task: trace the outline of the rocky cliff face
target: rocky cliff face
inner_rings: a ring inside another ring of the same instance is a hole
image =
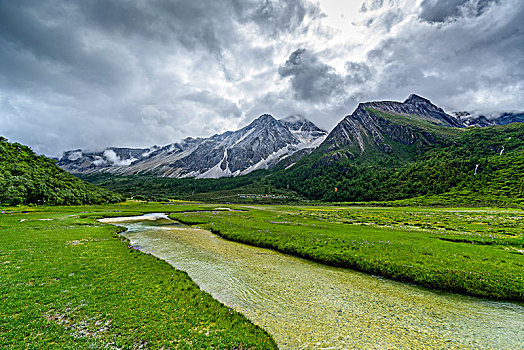
[[[329,151],[344,148],[352,158],[371,149],[377,149],[390,154],[393,150],[391,140],[406,145],[418,144],[423,145],[435,142],[438,137],[438,130],[445,130],[445,128],[459,128],[464,127],[457,119],[447,114],[440,108],[434,105],[428,100],[416,95],[412,95],[402,103],[390,101],[373,102],[361,103],[351,115],[345,117],[330,133],[322,145]]]
[[[176,177],[216,178],[226,176],[236,176],[246,174],[254,170],[272,167],[281,159],[302,149],[316,147],[325,139],[327,132],[322,130],[305,118],[293,116],[282,120],[277,120],[270,115],[264,114],[247,126],[237,131],[214,135],[209,138],[187,138],[181,142],[161,147],[154,146],[148,149],[137,149],[109,148],[101,152],[84,152],[77,150],[66,152],[59,161],[59,166],[73,173],[88,173],[102,171],[120,175],[143,173],[157,176]]]

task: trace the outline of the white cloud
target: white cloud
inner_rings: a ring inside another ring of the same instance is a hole
[[[103,155],[108,162],[112,163],[112,165],[117,166],[127,166],[131,164],[132,162],[136,160],[135,158],[121,159],[113,150],[109,149],[108,149],[103,152]]]
[[[73,152],[69,154],[68,159],[68,160],[73,161],[74,161],[81,158],[82,156],[82,152],[80,151],[75,151],[77,152]]]

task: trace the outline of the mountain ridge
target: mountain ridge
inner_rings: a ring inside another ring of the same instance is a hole
[[[85,174],[102,171],[119,175],[148,174],[156,176],[182,178],[186,177],[211,178],[245,175],[255,170],[273,167],[279,160],[300,150],[318,146],[328,133],[303,117],[286,118],[279,120],[268,114],[263,114],[246,126],[236,131],[229,131],[206,138],[187,138],[179,142],[160,147],[156,146],[146,149],[117,148],[111,147],[99,152],[84,152],[80,150],[67,151],[59,160],[59,166],[74,174]]]
[[[497,125],[505,125],[516,122],[524,122],[524,112],[504,112],[496,113],[491,115],[477,114],[465,111],[460,112],[454,112],[455,117],[460,120],[461,123],[466,126],[476,126],[481,127]]]
[[[327,152],[345,149],[345,155],[354,158],[365,153],[371,149],[377,149],[386,153],[394,153],[395,143],[407,145],[419,144],[419,147],[437,142],[440,137],[448,134],[458,133],[463,127],[456,118],[446,113],[440,108],[434,105],[428,100],[412,93],[404,102],[382,101],[360,103],[352,114],[346,116],[328,135],[321,146]]]
[[[255,177],[260,184],[268,183],[269,187],[292,191],[308,199],[339,201],[395,200],[424,195],[438,195],[454,188],[465,188],[472,193],[478,190],[470,187],[480,179],[489,185],[482,191],[520,197],[524,184],[519,185],[521,170],[521,154],[524,124],[518,123],[500,126],[472,127],[467,125],[459,115],[449,114],[426,98],[413,94],[402,102],[390,101],[361,102],[352,114],[346,116],[327,134],[299,114],[278,120],[264,114],[242,129],[214,135],[208,139],[188,138],[179,143],[153,149],[148,159],[137,160],[126,166],[112,166],[109,176],[137,174],[151,177],[194,178],[214,178],[245,175],[255,170],[271,168]],[[503,181],[509,183],[514,196],[504,188]],[[507,113],[503,116],[510,122],[515,115]],[[230,190],[237,185],[219,182]],[[109,185],[112,181],[105,176],[103,181]]]
[[[466,127],[460,120],[446,113],[428,100],[412,94],[405,102],[383,101],[359,104],[353,113],[341,120],[328,135],[322,144],[309,155],[289,166],[281,167],[271,177],[271,184],[279,188],[288,188],[307,198],[328,201],[377,201],[403,199],[426,195],[438,195],[456,189],[464,190],[469,200],[475,200],[475,193],[482,193],[482,198],[491,198],[490,203],[508,198],[524,198],[524,184],[522,174],[524,170],[524,124],[488,125],[484,127]]]

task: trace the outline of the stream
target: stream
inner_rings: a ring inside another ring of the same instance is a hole
[[[187,272],[194,282],[216,299],[243,314],[256,324],[264,328],[274,337],[280,349],[337,349],[360,348],[388,349],[397,348],[475,348],[524,349],[524,304],[495,301],[428,289],[341,268],[332,267],[264,249],[225,240],[207,231],[186,226],[168,219],[165,214],[150,214],[138,217],[110,218],[99,221],[124,226],[129,230],[121,234],[130,240],[132,245],[144,252],[159,257],[178,269]]]

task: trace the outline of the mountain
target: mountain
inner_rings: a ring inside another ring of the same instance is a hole
[[[34,204],[59,205],[98,204],[109,202],[118,202],[124,200],[124,197],[100,187],[89,184],[77,178],[65,171],[57,167],[56,162],[44,156],[37,156],[29,147],[16,143],[11,143],[6,139],[0,136],[0,204],[5,205]]]
[[[243,143],[262,130],[255,125],[272,125],[271,130],[277,130],[280,138],[289,138],[289,134],[295,136],[294,153],[280,157],[278,163],[267,170],[253,172],[246,176],[201,180],[193,178],[176,178],[148,176],[115,176],[110,173],[94,172],[83,178],[123,193],[131,193],[142,198],[172,198],[200,200],[205,199],[236,201],[242,193],[256,193],[265,198],[267,193],[288,198],[330,201],[378,201],[406,199],[403,203],[430,205],[479,205],[512,206],[524,203],[524,123],[518,123],[518,114],[505,113],[497,125],[487,124],[483,127],[468,127],[461,115],[450,115],[423,97],[412,95],[403,102],[383,101],[362,103],[327,135],[301,116],[293,116],[277,121],[268,116],[263,116],[244,129],[210,137],[207,152],[195,153],[204,159],[206,153],[212,155],[219,141],[228,144],[211,164],[228,164],[224,169],[232,169],[232,163],[224,154],[224,149],[232,152],[236,142]],[[170,153],[179,160],[181,149],[192,155],[197,148],[207,147],[202,139],[186,139],[183,143],[167,146],[154,152],[161,154]],[[310,145],[321,144],[315,148],[299,148],[299,144]],[[161,163],[163,157],[150,155]],[[144,159],[132,164],[139,164],[151,160]],[[182,160],[187,165],[192,157]],[[178,147],[178,151],[169,150]]]
[[[97,172],[105,172],[118,175],[145,174],[164,177],[183,178],[187,177],[204,178],[214,178],[244,175],[256,170],[271,168],[280,160],[299,151],[316,147],[323,141],[327,133],[302,116],[291,116],[278,121],[269,114],[264,114],[242,129],[214,135],[208,138],[187,138],[180,142],[161,147],[155,146],[148,149],[109,148],[99,152],[86,152],[79,150],[65,152],[58,162],[60,167],[74,174],[87,174]]]
[[[447,114],[440,108],[434,105],[428,100],[416,95],[412,95],[402,103],[390,101],[360,103],[354,112],[346,117],[331,131],[321,147],[330,151],[344,149],[344,156],[352,158],[377,150],[387,153],[395,153],[395,149],[398,149],[400,145],[414,145],[418,148],[438,142],[442,138],[458,133],[463,126],[457,119]]]
[[[107,168],[118,166],[127,166],[136,161],[147,157],[152,153],[161,148],[157,146],[154,146],[148,149],[119,148],[111,147],[99,152],[85,152],[80,149],[73,150],[65,152],[59,160],[59,165],[65,167],[65,169],[72,173],[83,173],[91,170]]]
[[[292,190],[307,198],[331,201],[356,201],[391,200],[464,191],[473,202],[481,198],[492,198],[494,202],[509,198],[524,198],[524,123],[507,123],[519,120],[517,115],[506,114],[497,119],[501,125],[488,124],[480,128],[469,128],[460,118],[449,115],[426,99],[416,95],[412,95],[403,102],[384,101],[361,103],[352,114],[345,117],[328,135],[320,146],[294,164],[280,164],[269,178],[272,185]]]
[[[511,113],[507,112],[495,114],[487,116],[468,112],[455,112],[454,114],[460,121],[463,125],[468,126],[474,126],[483,127],[497,125],[505,125],[516,122],[524,122],[524,112],[515,112]]]

